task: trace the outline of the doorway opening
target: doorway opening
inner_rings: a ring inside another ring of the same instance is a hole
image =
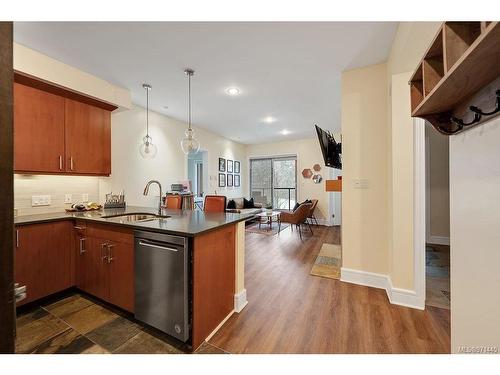
[[[425,259],[425,278],[426,282],[425,303],[428,306],[450,309],[451,300],[450,287],[450,208],[449,167],[449,138],[441,134],[426,122],[425,127],[425,158],[426,202],[425,230],[426,234]]]
[[[200,151],[197,153],[192,155],[188,155],[188,179],[190,183],[190,189],[194,196],[195,207],[202,209],[203,205],[203,198],[209,188],[208,179],[208,151]]]

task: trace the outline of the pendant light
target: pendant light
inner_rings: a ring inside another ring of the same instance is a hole
[[[155,157],[157,153],[157,146],[152,143],[152,139],[149,135],[149,93],[151,90],[151,85],[145,83],[142,85],[146,92],[146,135],[143,139],[143,142],[140,147],[140,152],[141,156],[145,159],[151,159]]]
[[[200,143],[194,136],[194,131],[191,126],[191,78],[194,74],[194,70],[188,68],[184,71],[188,78],[188,128],[185,132],[185,138],[182,139],[181,144],[182,151],[187,155],[195,154],[199,151],[200,147]]]

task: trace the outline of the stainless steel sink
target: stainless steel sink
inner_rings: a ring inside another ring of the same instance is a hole
[[[168,218],[171,216],[163,215],[159,215],[148,213],[127,213],[129,214],[110,215],[106,216],[102,216],[102,218],[122,222],[120,223],[129,222],[141,222]]]

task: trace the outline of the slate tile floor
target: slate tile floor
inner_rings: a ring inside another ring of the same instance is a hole
[[[426,250],[426,305],[447,309],[450,310],[450,247],[443,245],[432,245],[428,244]]]
[[[160,332],[134,321],[117,311],[113,311],[107,307],[80,294],[72,294],[54,302],[35,306],[18,314],[17,327],[16,352],[25,354],[29,353],[42,354],[54,353],[59,354],[103,354],[108,353],[131,354],[182,354],[186,352],[184,348]],[[221,354],[226,352],[208,343],[204,343],[195,354]]]

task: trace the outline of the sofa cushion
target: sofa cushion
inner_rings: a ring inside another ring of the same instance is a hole
[[[233,199],[232,199],[230,200],[229,200],[227,205],[227,209],[234,209],[238,208],[236,206],[235,200]]]
[[[243,208],[255,208],[254,199],[255,198],[251,198],[248,200],[245,198],[243,198]]]
[[[234,198],[234,199],[236,206],[237,209],[240,209],[244,207],[244,203],[243,198]]]

